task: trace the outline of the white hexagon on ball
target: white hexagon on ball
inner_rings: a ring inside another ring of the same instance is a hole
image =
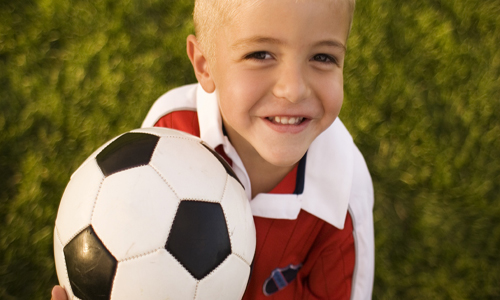
[[[169,187],[151,166],[143,166],[111,175],[104,180],[96,202],[92,220],[92,224],[96,232],[108,249],[119,261],[146,253],[164,246],[167,239],[171,224],[178,205],[180,201]]]
[[[227,174],[224,168],[213,156],[209,151],[204,150],[202,145],[197,140],[173,137],[160,139],[157,150],[154,153],[150,163],[165,179],[172,187],[180,199],[205,200],[217,202],[221,199]]]

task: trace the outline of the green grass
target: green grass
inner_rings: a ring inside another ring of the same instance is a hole
[[[474,1],[464,0],[388,1],[358,1],[345,69],[345,102],[341,116],[367,160],[375,186],[376,272],[373,299],[500,299],[500,50],[500,4],[495,0]],[[184,48],[186,35],[192,32],[191,1],[110,1],[27,0],[29,1],[0,1],[0,299],[48,299],[52,285],[56,283],[52,252],[52,231],[59,201],[70,175],[93,150],[115,135],[140,126],[147,111],[156,98],[172,87],[195,81]]]

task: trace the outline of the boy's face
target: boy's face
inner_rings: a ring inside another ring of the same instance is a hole
[[[220,30],[215,40],[216,45],[215,58],[210,65],[210,71],[219,99],[220,109],[227,132],[231,141],[240,155],[257,155],[276,166],[286,167],[294,165],[305,153],[314,139],[332,124],[339,114],[343,99],[343,67],[349,23],[347,4],[343,1],[314,1],[274,0],[260,2],[252,6],[243,4],[234,18]]]

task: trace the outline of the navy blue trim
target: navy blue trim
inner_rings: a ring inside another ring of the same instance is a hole
[[[224,123],[223,121],[222,124],[222,131],[224,136],[228,136],[227,133]]]
[[[299,162],[297,172],[296,182],[295,189],[293,193],[298,195],[302,194],[304,189],[305,173],[306,162],[307,152],[306,153],[301,159]]]

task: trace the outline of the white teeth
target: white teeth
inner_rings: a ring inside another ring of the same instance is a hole
[[[304,118],[302,117],[288,117],[284,116],[280,117],[278,116],[274,116],[276,117],[269,117],[268,119],[273,122],[276,123],[286,125],[297,125],[301,123]]]

